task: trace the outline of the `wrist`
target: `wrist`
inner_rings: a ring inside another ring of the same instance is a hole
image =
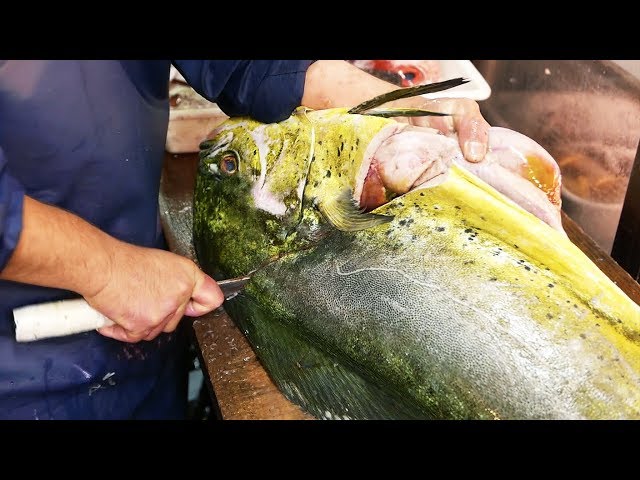
[[[108,286],[112,279],[114,270],[114,266],[117,262],[116,257],[120,244],[127,245],[122,242],[101,231],[95,232],[96,237],[92,243],[93,247],[91,252],[85,252],[86,258],[83,268],[76,273],[72,278],[73,283],[69,289],[75,291],[86,298],[91,298],[96,296]]]

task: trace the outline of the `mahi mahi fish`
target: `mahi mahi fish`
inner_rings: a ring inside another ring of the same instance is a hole
[[[281,123],[263,124],[246,117],[231,118],[216,128],[202,145],[194,198],[194,243],[200,265],[215,278],[253,274],[244,291],[225,303],[225,309],[247,337],[257,355],[283,394],[315,417],[331,419],[640,419],[640,308],[568,239],[560,222],[560,173],[549,153],[528,137],[504,128],[490,127],[488,156],[477,165],[465,161],[456,140],[434,130],[398,121],[402,115],[426,115],[432,112],[377,108],[390,98],[384,96],[359,108],[312,110],[301,107]]]

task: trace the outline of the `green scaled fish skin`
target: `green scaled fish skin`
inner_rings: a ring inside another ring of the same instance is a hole
[[[454,165],[441,184],[408,192],[367,213],[358,210],[357,200],[370,158],[380,141],[402,127],[393,119],[348,113],[345,109],[311,111],[301,108],[284,122],[265,125],[246,118],[232,118],[216,129],[212,139],[202,144],[194,201],[194,241],[200,265],[217,278],[242,275],[258,269],[244,291],[224,306],[245,333],[268,371],[286,396],[319,418],[576,419],[640,418],[640,309],[564,236],[508,200],[472,174]]]

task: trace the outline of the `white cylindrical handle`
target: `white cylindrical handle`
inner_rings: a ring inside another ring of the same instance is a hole
[[[25,342],[54,337],[69,335],[93,330],[104,326],[113,325],[112,321],[94,309],[83,299],[73,299],[26,306],[14,309],[13,312],[16,329],[16,341]]]

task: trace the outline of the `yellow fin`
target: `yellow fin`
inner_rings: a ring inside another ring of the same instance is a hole
[[[392,221],[394,217],[391,216],[367,213],[358,207],[353,199],[353,195],[351,189],[346,189],[334,198],[323,200],[317,203],[318,208],[325,218],[338,230],[352,232],[366,229],[374,226]]]

